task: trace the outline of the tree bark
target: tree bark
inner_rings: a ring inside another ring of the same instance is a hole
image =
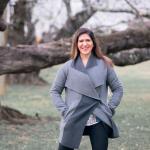
[[[34,23],[31,22],[32,17],[31,16],[32,13],[31,12],[33,7],[36,2],[37,1],[31,2],[29,2],[25,0],[21,0],[16,3],[15,7],[14,11],[15,10],[14,14],[12,18],[13,21],[13,25],[9,26],[8,31],[9,29],[8,36],[8,43],[12,46],[13,46],[20,44],[33,44],[35,40],[35,32]],[[40,70],[38,70],[33,72],[25,74],[26,73],[20,74],[15,74],[17,75],[11,74],[13,75],[7,75],[7,83],[10,84],[28,84],[39,85],[43,85],[47,83],[46,81],[39,77],[39,74]],[[27,31],[24,30],[25,25],[27,27]]]
[[[40,69],[48,67],[62,63],[69,59],[69,55],[71,47],[71,38],[67,38],[69,39],[65,39],[57,41],[52,41],[49,43],[42,44],[38,45],[24,45],[16,47],[0,47],[0,74],[28,72],[37,71]],[[143,28],[128,29],[125,31],[113,33],[109,35],[105,36],[101,36],[97,35],[98,41],[101,41],[100,45],[102,49],[106,54],[110,54],[131,49],[134,48],[149,48],[150,46],[150,31],[148,26],[147,26]],[[149,56],[149,51],[147,51],[144,55],[143,50],[138,52],[138,54],[142,56],[142,59],[137,59],[136,63],[138,63],[142,61],[148,60],[147,56]],[[119,62],[114,62],[118,65],[123,65],[123,63],[118,61]],[[132,62],[127,63],[127,59],[126,61],[126,65],[133,64]],[[123,61],[121,57],[121,61]],[[116,59],[115,57],[114,60]]]
[[[12,73],[29,73],[27,72],[37,71],[43,68],[49,67],[53,65],[59,64],[64,62],[68,59],[70,50],[70,45],[67,45],[67,43],[64,44],[64,43],[60,41],[58,42],[43,44],[36,46],[32,46],[26,45],[15,47],[0,47],[0,76],[1,74]]]
[[[109,56],[113,61],[115,65],[122,66],[133,65],[138,63],[141,62],[145,61],[150,60],[150,48],[144,48],[138,49],[140,48],[136,48],[126,51],[124,51],[112,54],[109,54]]]
[[[27,0],[22,0],[17,2],[14,8],[14,13],[12,17],[13,24],[9,26],[8,31],[8,42],[11,46],[15,46],[19,44],[33,44],[35,40],[35,32],[34,25],[31,21],[32,17],[32,9],[34,5],[34,3],[26,1]],[[25,26],[27,30],[25,32]]]
[[[130,28],[124,31],[118,32],[113,33],[109,35],[103,36],[97,34],[97,37],[100,44],[101,42],[101,46],[103,50],[106,54],[109,53],[114,53],[122,50],[135,48],[143,48],[150,47],[150,23],[146,23],[148,24],[143,25],[143,27],[138,27],[134,26],[134,30],[133,28]]]
[[[62,63],[69,59],[69,55],[71,46],[71,39],[69,38],[57,41],[53,41],[49,43],[46,43],[38,45],[21,45],[17,47],[0,47],[0,74],[16,73],[37,71],[37,70],[55,65]],[[102,47],[107,49],[105,49],[106,54],[111,54],[111,55],[117,52],[126,51],[124,50],[129,51],[129,49],[136,47],[143,48],[150,47],[150,37],[148,33],[150,32],[149,28],[144,28],[146,29],[134,30],[129,29],[123,32],[120,32],[98,38],[100,42],[100,40],[105,41],[99,45]],[[129,65],[129,64],[138,63],[147,60],[149,60],[149,54],[150,56],[149,49],[147,50],[148,51],[143,53],[143,49],[138,51],[138,55],[139,55],[143,56],[141,58],[131,62],[129,60],[128,64],[126,59],[126,64],[124,62],[124,65]],[[121,63],[117,62],[115,62],[118,65],[123,65],[122,61],[123,58],[121,57]],[[116,58],[114,58],[114,62],[115,61]],[[135,54],[134,57],[136,56]]]
[[[5,31],[7,27],[7,23],[2,19],[0,19],[0,31]]]
[[[0,18],[2,16],[4,11],[6,7],[8,2],[10,1],[8,0],[1,0],[0,3]]]
[[[1,0],[0,3],[0,31],[5,31],[7,27],[7,26],[6,22],[2,19],[2,16],[6,7],[8,2],[10,1],[8,0]]]

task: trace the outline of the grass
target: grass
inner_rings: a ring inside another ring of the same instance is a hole
[[[109,150],[150,150],[150,108],[150,71],[149,67],[150,65],[150,61],[149,61],[132,66],[122,67],[115,67],[116,71],[124,85],[124,96],[122,101],[120,105],[117,109],[117,112],[114,118],[119,127],[120,131],[120,138],[116,139],[109,139]],[[59,121],[50,121],[48,122],[40,122],[34,125],[30,125],[26,124],[22,125],[17,125],[7,124],[3,122],[0,122],[0,150],[53,150],[57,149],[58,141],[57,142],[59,131]],[[30,86],[14,85],[7,88],[7,92],[5,96],[0,98],[2,105],[6,105],[17,109],[26,114],[34,116],[36,112],[41,116],[46,116],[59,117],[59,113],[55,109],[49,96],[49,89],[53,80],[57,70],[61,65],[51,68],[42,70],[41,75],[43,78],[49,82],[49,86]],[[85,136],[82,140],[80,147],[80,150],[91,150],[89,139]]]

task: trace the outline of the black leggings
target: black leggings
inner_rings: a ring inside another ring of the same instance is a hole
[[[101,122],[98,123],[94,125],[88,126],[85,127],[83,135],[87,135],[89,136],[92,148],[92,150],[107,150],[108,146],[108,136],[111,132],[111,128],[107,125],[101,121]],[[66,147],[61,144],[59,144],[59,146],[58,150],[74,150],[74,149]]]

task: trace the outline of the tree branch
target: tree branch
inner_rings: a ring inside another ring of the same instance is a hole
[[[135,27],[135,29],[130,29],[130,28],[124,31],[116,32],[109,35],[103,36],[97,34],[98,40],[100,44],[101,42],[101,46],[103,50],[106,54],[111,53],[115,53],[122,50],[135,48],[143,48],[150,47],[150,28],[149,24],[144,24],[146,25],[142,27],[144,28]]]
[[[95,12],[96,11],[91,8],[89,8],[87,9],[82,11],[76,14],[75,16],[69,17],[64,25],[59,31],[55,38],[55,40],[57,40],[63,37],[64,39],[64,37],[68,37],[72,36],[75,31],[89,19]]]
[[[134,13],[135,11],[136,16],[139,17],[140,17],[140,14],[137,8],[131,4],[128,0],[125,0],[126,3],[130,6],[133,11]]]
[[[0,47],[0,76],[1,74],[14,73],[24,73],[36,71],[43,68],[50,67],[50,66],[58,64],[63,63],[68,59],[70,49],[68,49],[70,46],[70,41],[68,46],[66,41],[65,45],[62,41],[57,41],[59,42],[54,42],[43,44],[37,46],[33,45],[20,45],[17,47]]]
[[[145,61],[150,60],[150,48],[146,48],[138,49],[140,48],[136,48],[126,51],[124,51],[108,55],[112,58],[112,59],[115,64],[116,65],[120,66],[133,65],[138,63],[141,62]]]
[[[64,3],[66,7],[68,18],[71,17],[71,11],[72,13],[71,8],[71,3],[70,5],[71,1],[69,0],[63,0]]]
[[[136,14],[132,11],[134,10],[125,9],[124,8],[122,9],[115,9],[111,8],[113,9],[106,8],[102,8],[98,6],[92,6],[95,11],[108,12],[112,13],[110,12],[115,13],[123,13]],[[145,17],[150,18],[150,12],[148,11],[139,11],[139,13],[141,17]]]
[[[46,43],[38,45],[23,45],[16,47],[0,47],[0,75],[2,74],[15,73],[21,73],[36,71],[40,69],[48,67],[62,63],[69,59],[69,55],[71,46],[71,38],[67,38],[69,39],[65,39],[57,41],[53,41],[49,43]],[[98,37],[99,41],[103,40],[104,42],[100,44],[100,45],[105,52],[107,54],[114,53],[130,49],[137,47],[142,48],[146,47],[150,47],[150,31],[148,27],[144,29],[134,30],[129,29],[125,31],[114,33],[110,35]],[[150,58],[146,56],[149,56],[149,51],[143,53],[143,49],[140,53],[140,50],[138,54],[143,56],[135,62],[135,63],[149,59]],[[118,65],[123,65],[121,61],[120,63],[116,62],[114,62]],[[131,62],[124,64],[124,65],[129,64],[134,64]],[[144,54],[146,55],[144,59]],[[116,59],[115,57],[114,60]]]

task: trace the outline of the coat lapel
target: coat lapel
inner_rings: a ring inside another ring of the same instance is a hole
[[[93,86],[88,76],[88,75],[73,68],[71,68],[69,72],[70,72],[68,76],[67,75],[67,80],[65,84],[65,86],[81,94],[94,98],[99,100],[98,95],[97,97],[97,93],[93,87]]]
[[[72,62],[72,67],[70,68],[66,83],[65,86],[81,94],[88,96],[97,100],[103,101],[99,98],[99,96],[95,88],[98,86],[103,84],[104,82],[104,78],[103,80],[104,75],[102,75],[102,73],[103,67],[102,70],[98,64],[97,59],[92,53],[91,55],[85,68],[79,55],[77,58],[77,59]]]
[[[93,84],[93,85],[95,88],[104,84],[106,76],[107,70],[106,66],[103,61],[104,60],[98,59],[93,55],[91,55],[91,56],[86,67],[86,69],[87,73]]]

